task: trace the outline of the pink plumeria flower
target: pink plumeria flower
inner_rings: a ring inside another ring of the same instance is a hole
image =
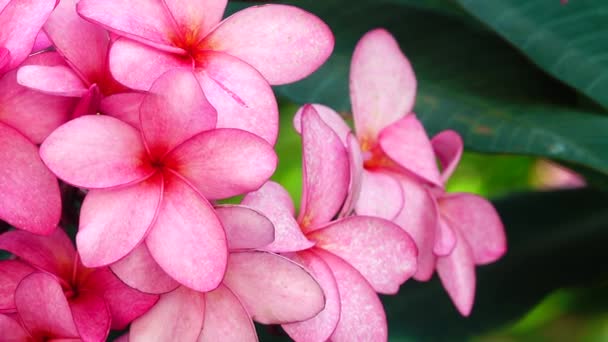
[[[228,128],[216,129],[216,112],[206,99],[195,76],[189,71],[176,69],[161,76],[154,84],[141,104],[140,115],[141,131],[111,116],[86,115],[71,121],[54,131],[41,146],[40,153],[44,162],[58,177],[75,186],[90,189],[82,205],[79,229],[76,239],[82,262],[89,267],[99,267],[119,261],[143,241],[159,265],[169,274],[183,284],[195,290],[205,291],[217,288],[223,276],[227,260],[227,250],[224,229],[208,200],[226,198],[259,188],[274,172],[277,160],[271,145],[259,137],[243,130]]]
[[[209,101],[218,110],[218,127],[236,127],[252,132],[273,144],[276,140],[278,127],[278,109],[270,84],[286,84],[303,78],[318,68],[329,56],[333,48],[333,36],[327,26],[316,16],[292,6],[280,5],[254,6],[241,11],[221,21],[228,0],[168,0],[161,2],[154,0],[131,1],[127,0],[83,0],[78,3],[78,13],[87,20],[101,25],[123,38],[117,39],[110,51],[110,70],[117,80],[128,87],[146,91],[155,79],[168,70],[178,68],[194,70]]]
[[[287,253],[313,273],[323,288],[326,298],[326,308],[312,319],[296,323],[282,325],[288,334],[297,341],[324,341],[328,339],[336,341],[379,341],[387,339],[387,329],[384,311],[376,292],[389,294],[397,292],[400,285],[415,273],[417,252],[413,241],[401,228],[387,220],[375,217],[353,216],[334,219],[339,212],[348,213],[343,207],[353,201],[348,197],[349,188],[355,188],[358,182],[356,173],[350,176],[349,154],[342,141],[327,124],[323,122],[315,109],[307,104],[301,112],[301,125],[303,152],[303,186],[302,204],[298,218],[294,218],[294,206],[288,193],[278,184],[270,182],[257,191],[246,195],[242,203],[265,214],[275,224],[275,241],[264,249],[271,251]],[[349,136],[351,155],[358,148],[354,137]]]
[[[107,268],[90,269],[83,266],[70,240],[62,229],[58,229],[50,236],[40,236],[22,231],[11,231],[0,235],[0,249],[5,250],[15,255],[16,259],[0,261],[0,313],[17,313],[26,328],[34,339],[57,337],[72,338],[80,337],[84,341],[104,341],[110,329],[123,329],[134,319],[142,315],[157,302],[159,296],[142,293],[127,286],[122,282]]]

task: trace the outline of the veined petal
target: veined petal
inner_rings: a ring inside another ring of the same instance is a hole
[[[366,139],[375,140],[381,130],[400,119],[411,111],[414,105],[417,84],[411,65],[401,51],[397,42],[386,30],[377,29],[369,32],[362,37],[355,48],[351,64],[350,75],[350,93],[356,133],[360,140]]]
[[[16,342],[27,341],[31,338],[29,334],[23,326],[17,321],[18,317],[14,317],[17,319],[14,319],[7,315],[0,314],[0,329],[3,333],[3,337],[8,341],[14,341]]]
[[[147,154],[139,132],[136,128],[109,116],[85,115],[63,125],[56,130],[45,140],[40,149],[40,155],[47,166],[60,178],[69,183],[79,187],[92,188],[107,188],[137,182],[150,176],[155,171],[149,164]]]
[[[14,294],[18,285],[23,278],[35,271],[35,269],[27,264],[19,260],[4,260],[0,262],[0,312],[11,313],[16,312],[16,309],[14,301]]]
[[[199,41],[215,26],[220,22],[227,4],[227,0],[164,0],[167,7],[178,26],[182,37],[195,42]]]
[[[325,62],[333,50],[334,44],[334,38],[330,29],[321,19],[310,13],[293,6],[270,4],[272,5],[253,6],[237,12],[225,20],[212,32],[205,39],[202,43],[202,47],[218,51],[226,52],[243,60],[258,70],[273,85],[284,84],[294,82],[309,75]]]
[[[79,334],[83,341],[104,341],[109,333],[112,318],[103,298],[94,293],[86,292],[82,292],[76,297],[69,300],[69,304],[73,317],[74,322]]]
[[[145,96],[140,108],[140,116],[142,132],[149,152],[152,156],[160,158],[180,144],[199,133],[216,127],[217,112],[208,102],[197,79],[190,70],[174,69],[163,74],[154,82],[150,90]]]
[[[17,81],[21,85],[50,95],[72,97],[81,97],[88,91],[87,86],[83,83],[79,77],[71,68],[62,65],[54,66],[27,65],[18,69],[17,76]]]
[[[108,96],[103,98],[100,103],[100,112],[103,114],[112,116],[131,125],[137,129],[141,129],[140,120],[140,114],[139,110],[143,99],[145,95],[143,93],[133,92],[126,93],[121,93]]]
[[[270,177],[274,173],[277,163],[277,157],[271,145],[261,138],[251,133],[238,129],[215,129],[198,134],[173,150],[163,162],[186,178],[208,199],[220,199],[242,194],[259,189]]]
[[[50,234],[56,227],[61,216],[61,199],[57,180],[44,165],[40,159],[37,147],[14,129],[0,122],[0,174],[0,218],[14,226],[38,234]]]
[[[432,138],[431,143],[434,151],[442,166],[441,181],[444,185],[448,180],[456,168],[461,158],[463,151],[463,140],[457,132],[451,130],[447,130],[439,133]]]
[[[346,147],[347,145],[347,136],[351,133],[351,129],[346,123],[343,117],[338,113],[329,107],[321,104],[310,104],[316,111],[319,116],[325,124],[331,128],[334,132],[341,140]],[[296,131],[301,135],[301,117],[304,110],[305,106],[301,106],[298,110],[294,116],[293,120],[293,124]]]
[[[272,253],[257,251],[259,252],[239,252],[231,253],[228,262],[228,266],[224,280],[225,285],[231,289],[239,298],[253,319],[263,324],[279,324],[310,319],[322,310],[325,304],[325,300],[322,289],[312,276],[299,265],[284,257]]]
[[[402,211],[406,202],[404,192],[397,179],[390,174],[379,172],[372,172],[364,169],[362,172],[359,197],[355,205],[355,210],[358,215],[374,216],[392,220]]]
[[[359,144],[355,136],[350,132],[347,137],[347,148],[350,170],[350,181],[348,194],[341,211],[339,215],[341,217],[349,216],[355,210],[355,206],[361,195],[362,184],[364,175],[364,163],[363,158]]]
[[[438,222],[436,232],[436,238],[435,243],[433,249],[434,254],[438,256],[445,256],[450,254],[453,250],[456,244],[456,237],[452,229],[441,216],[438,218]]]
[[[261,249],[268,245],[274,241],[274,227],[271,221],[261,213],[249,207],[240,205],[215,206],[215,211],[223,226],[226,233],[229,250],[256,249]]]
[[[350,180],[349,169],[349,162],[345,147],[339,138],[330,127],[323,122],[313,107],[309,105],[303,109],[302,118],[303,177],[303,188],[301,206],[298,221],[305,232],[312,231],[317,227],[330,221],[340,210],[346,197]]]
[[[215,289],[220,284],[226,268],[227,258],[227,245],[226,238],[222,225],[209,202],[190,186],[176,176],[166,174],[163,198],[156,222],[146,239],[146,244],[152,256],[165,272],[182,284],[192,289],[203,292]]]
[[[233,342],[257,342],[258,340],[254,325],[248,313],[241,303],[236,295],[226,286],[220,285],[218,288],[205,294],[205,314],[203,328],[197,342],[214,342],[218,341]]]
[[[273,223],[275,231],[275,237],[273,243],[265,247],[264,250],[277,253],[284,252],[294,252],[312,247],[314,243],[308,240],[304,235],[294,217],[294,205],[288,192],[279,184],[272,181],[268,181],[257,191],[248,193],[242,200],[242,204],[258,210],[262,213]]]
[[[89,191],[83,202],[80,216],[79,229],[76,239],[78,250],[83,264],[88,267],[98,267],[108,265],[121,259],[133,250],[144,238],[153,225],[163,196],[163,177],[159,174],[142,182],[126,187],[114,189],[93,190]]]

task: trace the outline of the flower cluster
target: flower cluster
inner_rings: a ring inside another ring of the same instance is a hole
[[[456,131],[444,131],[430,139],[413,112],[417,84],[412,68],[393,37],[381,28],[367,33],[358,43],[351,63],[350,86],[355,133],[338,113],[320,104],[305,104],[294,117],[295,130],[301,135],[303,160],[303,194],[298,215],[286,189],[270,180],[278,161],[273,147],[278,134],[278,107],[271,86],[295,82],[314,72],[331,54],[334,43],[331,31],[319,18],[296,7],[276,4],[250,7],[222,20],[227,0],[0,0],[0,219],[14,228],[0,235],[0,248],[13,256],[0,263],[0,341],[45,341],[51,339],[105,341],[111,329],[129,329],[125,339],[136,341],[257,341],[254,323],[279,324],[295,341],[383,341],[388,335],[385,313],[377,294],[395,294],[409,277],[426,282],[436,271],[458,310],[465,316],[471,312],[475,289],[475,265],[492,263],[507,251],[501,220],[490,203],[474,194],[446,194],[445,185],[458,163],[464,146]],[[68,193],[80,195],[75,244],[63,228],[74,200]],[[244,194],[241,204],[226,205],[221,200]]]

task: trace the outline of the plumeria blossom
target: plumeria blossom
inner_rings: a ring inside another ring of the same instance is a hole
[[[275,241],[264,249],[276,252],[290,253],[292,259],[308,268],[317,279],[325,292],[326,302],[324,310],[312,319],[283,325],[288,334],[297,341],[379,341],[388,339],[384,310],[376,292],[391,294],[397,292],[400,285],[415,273],[417,251],[413,241],[400,227],[385,219],[366,216],[352,216],[335,219],[345,204],[351,202],[347,199],[349,188],[356,187],[357,175],[351,183],[349,155],[343,143],[330,127],[323,122],[315,109],[308,104],[302,111],[301,122],[303,153],[303,187],[302,204],[298,218],[294,218],[294,206],[287,192],[278,184],[270,182],[257,191],[246,195],[243,204],[260,211],[275,224]],[[351,136],[350,142],[356,146],[355,138]]]
[[[277,160],[271,145],[259,137],[243,130],[228,128],[216,129],[216,111],[207,101],[196,78],[191,71],[176,69],[161,76],[153,85],[141,104],[140,113],[141,130],[110,116],[86,115],[68,122],[53,132],[42,145],[40,153],[44,162],[59,178],[75,186],[90,189],[82,205],[78,232],[76,240],[83,264],[89,267],[97,267],[114,263],[127,255],[143,242],[162,269],[181,283],[195,290],[206,291],[216,288],[222,280],[227,263],[227,247],[224,229],[209,201],[234,196],[259,188],[274,172]]]
[[[147,90],[155,79],[169,69],[184,68],[194,70],[209,101],[218,110],[217,127],[234,127],[244,129],[262,137],[272,144],[276,141],[278,122],[278,111],[275,99],[269,84],[285,84],[301,79],[314,71],[327,59],[333,48],[333,36],[326,24],[314,15],[292,6],[276,5],[254,6],[238,12],[226,19],[221,21],[228,0],[169,0],[165,1],[147,0],[134,1],[128,0],[81,0],[77,7],[79,14],[89,21],[100,24],[120,37],[112,46],[109,57],[110,69],[114,77],[125,86],[135,89]]]
[[[7,314],[16,313],[32,340],[44,340],[44,338],[80,338],[84,341],[104,341],[110,329],[124,329],[131,321],[144,313],[157,302],[158,296],[139,292],[125,285],[107,268],[90,269],[83,266],[70,240],[62,229],[58,229],[49,236],[39,236],[23,231],[11,231],[0,235],[0,249],[5,250],[15,255],[15,259],[0,261],[0,312]],[[14,325],[6,315],[0,318],[1,331],[6,332],[6,325]],[[28,340],[24,338],[15,340]]]

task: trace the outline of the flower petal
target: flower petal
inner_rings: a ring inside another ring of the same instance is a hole
[[[104,341],[109,333],[112,318],[103,298],[93,293],[87,292],[82,292],[76,297],[69,300],[70,308],[73,316],[74,322],[81,338],[85,341]]]
[[[347,195],[350,180],[349,169],[349,161],[345,147],[339,138],[329,126],[325,124],[312,106],[308,105],[303,109],[302,118],[303,179],[303,189],[300,213],[298,221],[305,232],[311,231],[328,222],[336,215],[341,208]]]
[[[14,294],[18,285],[23,278],[32,273],[35,269],[27,264],[19,260],[4,260],[0,262],[0,312],[4,312],[9,313],[16,312],[16,309],[14,301]]]
[[[254,342],[258,341],[254,325],[248,313],[234,293],[227,286],[221,285],[218,288],[205,294],[205,314],[203,327],[200,335],[198,339],[199,342],[214,342],[218,341],[233,342],[245,342],[249,341]]]
[[[225,234],[222,226],[212,207],[205,198],[183,181],[175,176],[166,176],[163,198],[156,222],[146,239],[146,244],[152,256],[165,272],[182,284],[198,291],[208,291],[214,289],[220,284],[226,268],[227,258],[227,244]]]
[[[277,163],[277,157],[272,146],[259,137],[249,132],[237,129],[215,129],[198,134],[173,150],[165,159],[164,163],[186,178],[208,199],[220,199],[242,194],[259,189],[270,177],[274,173]]]
[[[153,84],[149,92],[144,98],[140,108],[141,127],[146,144],[151,155],[160,158],[188,139],[200,132],[215,128],[217,117],[216,110],[208,102],[197,79],[190,70],[174,69],[160,76]]]
[[[200,334],[203,324],[205,307],[204,294],[193,291],[185,287],[180,287],[169,293],[162,295],[157,304],[145,314],[133,322],[130,329],[129,338],[129,342],[174,341],[195,341]]]
[[[347,136],[351,133],[351,129],[346,123],[344,118],[338,113],[329,107],[319,104],[310,104],[316,111],[319,116],[326,125],[328,125],[341,140],[346,147],[347,145]],[[304,110],[305,106],[301,106],[298,110],[294,116],[293,120],[293,124],[296,131],[301,135],[301,117]]]
[[[56,130],[45,140],[40,149],[40,155],[45,163],[59,178],[78,187],[93,188],[106,188],[138,182],[150,176],[155,170],[146,162],[148,157],[138,129],[109,116],[85,115],[63,125]]]
[[[369,32],[363,36],[357,44],[352,58],[350,74],[350,93],[355,126],[358,138],[362,140],[368,139],[374,141],[382,129],[395,122],[411,111],[414,105],[417,84],[411,65],[401,51],[397,42],[386,30],[378,29]]]
[[[103,114],[109,115],[127,123],[138,129],[141,129],[139,108],[145,95],[141,93],[133,92],[129,92],[127,93],[120,93],[104,97],[101,101],[99,110]]]
[[[494,262],[504,255],[507,249],[506,237],[503,225],[499,216],[495,209],[490,202],[483,198],[472,194],[456,194],[445,196],[440,199],[439,206],[442,215],[448,224],[456,230],[459,230],[470,246],[476,264],[482,265]]]
[[[151,228],[158,212],[163,194],[162,181],[162,176],[159,174],[137,184],[117,189],[93,190],[89,191],[83,202],[80,216],[79,229],[76,239],[78,250],[83,264],[89,267],[98,267],[108,265],[117,261],[132,251],[144,238],[146,234]]]
[[[64,65],[52,66],[28,65],[20,68],[17,73],[17,80],[20,85],[36,90],[49,95],[73,97],[82,97],[88,90],[86,86],[72,69]]]
[[[183,36],[187,37],[197,42],[201,40],[208,32],[220,22],[227,4],[228,0],[164,0],[165,3],[175,21],[181,30]]]
[[[235,205],[226,205],[224,206],[216,206],[215,211],[223,226],[226,233],[229,250],[250,249],[258,249],[263,248],[274,241],[274,227],[271,221],[261,213],[245,206]]]
[[[456,237],[452,229],[446,222],[442,217],[439,217],[437,226],[436,231],[436,236],[435,243],[433,249],[433,253],[438,256],[445,256],[450,254],[453,250],[456,244]]]
[[[394,177],[387,173],[373,172],[367,170],[363,170],[361,179],[360,192],[357,202],[355,204],[355,210],[358,215],[374,216],[392,220],[401,212],[406,202],[404,198],[404,192],[399,183]]]
[[[0,122],[0,174],[0,218],[13,226],[38,234],[49,234],[56,228],[61,216],[61,198],[57,181],[40,160],[37,147],[14,129]]]
[[[16,342],[27,341],[31,338],[29,334],[23,326],[17,321],[18,317],[14,317],[17,319],[14,319],[7,315],[0,314],[0,329],[3,333],[3,338],[7,341],[14,341]]]
[[[271,253],[258,251],[260,252],[236,252],[230,254],[224,282],[239,298],[254,320],[263,324],[279,324],[309,319],[313,317],[323,309],[325,301],[322,289],[312,276],[299,265],[284,257]]]
[[[3,47],[0,47],[0,72],[7,66],[11,59],[10,51],[7,49]]]
[[[338,217],[345,217],[350,215],[355,210],[355,206],[361,195],[364,172],[363,158],[359,144],[355,136],[350,132],[347,137],[347,150],[349,159],[350,173],[350,181],[348,194],[341,211]]]
[[[129,286],[144,293],[159,294],[170,292],[180,286],[177,282],[163,271],[150,254],[145,244],[141,244],[124,258],[109,266],[113,273],[123,282]]]
[[[311,319],[299,322],[286,324],[282,325],[283,329],[296,341],[327,341],[335,330],[340,318],[341,303],[337,285],[331,269],[319,256],[310,251],[305,251],[300,253],[296,254],[294,260],[304,266],[314,277],[322,288],[326,299],[324,308],[321,312]]]
[[[43,31],[45,30],[40,30],[37,35],[31,52],[33,54],[40,51],[52,48],[53,46],[52,42],[50,41],[48,35]],[[2,68],[0,65],[0,69]],[[48,23],[48,18],[47,21]]]
[[[439,133],[432,138],[431,143],[434,151],[442,166],[441,181],[444,185],[448,180],[456,168],[461,158],[463,151],[463,140],[457,132],[451,130],[447,130]]]
[[[91,114],[99,114],[99,105],[101,101],[102,94],[97,84],[92,84],[89,88],[85,94],[81,97],[76,106],[72,115],[72,118],[77,118],[84,115]]]
[[[243,60],[258,70],[273,85],[284,84],[294,82],[308,76],[326,61],[334,48],[334,37],[328,26],[320,19],[314,15],[296,7],[284,5],[253,6],[237,12],[225,20],[212,32],[205,39],[202,43],[202,47],[228,53]]]

